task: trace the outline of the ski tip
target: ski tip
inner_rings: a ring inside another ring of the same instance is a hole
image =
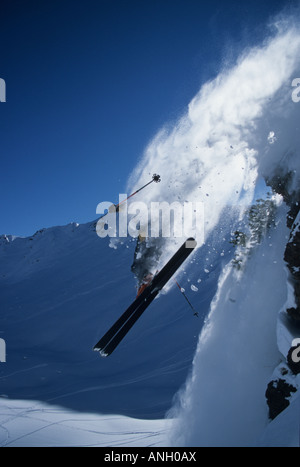
[[[105,357],[104,358],[109,356],[109,354],[105,352],[105,350],[98,347],[94,347],[93,350],[100,353],[101,357]]]
[[[185,243],[185,247],[187,248],[194,249],[197,245],[197,244],[196,240],[192,237],[191,237],[187,239]]]

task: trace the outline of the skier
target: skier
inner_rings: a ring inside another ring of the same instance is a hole
[[[153,279],[154,275],[152,273],[148,273],[144,278],[141,285],[140,286],[137,293],[137,297],[139,297],[142,293],[151,283]]]
[[[158,268],[158,264],[162,253],[163,243],[163,239],[159,238],[147,238],[140,234],[137,240],[137,243],[134,255],[134,260],[132,265],[131,270],[134,274],[137,280],[137,290],[138,288],[137,296],[139,296],[151,282]]]

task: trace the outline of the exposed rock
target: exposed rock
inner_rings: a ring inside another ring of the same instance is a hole
[[[300,317],[299,308],[292,307],[292,308],[287,309],[287,312],[290,317],[295,321],[299,322],[300,324]]]
[[[295,222],[297,216],[298,220],[299,208],[298,212],[294,211],[293,218],[295,214],[296,216],[293,221],[293,225],[289,242],[287,244],[284,257],[291,275],[291,281],[294,288],[296,307],[291,308],[287,311],[290,316],[295,320],[300,321],[300,232],[299,228],[300,226],[298,222],[299,221]]]
[[[290,403],[288,399],[291,395],[291,394],[296,392],[297,390],[295,387],[289,384],[283,379],[274,380],[269,383],[267,389],[266,393],[267,403],[269,407],[269,418],[272,420],[276,418],[280,413],[288,407]]]
[[[290,317],[296,321],[300,321],[300,213],[300,191],[296,188],[299,184],[294,171],[290,171],[285,174],[279,172],[274,176],[266,181],[269,186],[271,186],[274,191],[282,196],[285,202],[290,209],[287,216],[287,225],[291,232],[290,238],[287,244],[284,257],[290,272],[290,280],[294,288],[296,306],[287,310]]]
[[[300,232],[300,191],[296,188],[299,184],[295,172],[289,172],[285,174],[279,173],[266,183],[277,193],[281,195],[289,209],[287,217],[287,226],[291,231],[284,255],[284,259],[287,265],[290,275],[289,280],[294,289],[295,305],[286,310],[293,323],[293,327],[300,330]],[[289,399],[293,393],[297,392],[298,388],[295,378],[300,372],[300,362],[298,362],[298,352],[296,359],[294,351],[297,351],[297,347],[292,347],[289,351],[284,364],[287,368],[280,372],[284,379],[279,377],[271,381],[268,385],[266,393],[267,402],[269,409],[269,416],[272,421],[275,418],[290,405]],[[295,382],[296,387],[289,383]]]

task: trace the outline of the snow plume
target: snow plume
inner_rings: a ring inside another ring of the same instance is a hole
[[[161,175],[162,182],[143,193],[143,199],[149,206],[152,201],[181,202],[202,202],[204,206],[205,237],[217,226],[225,206],[245,206],[252,202],[257,180],[271,164],[277,165],[280,159],[287,150],[285,143],[294,141],[299,136],[295,129],[298,124],[296,118],[290,115],[300,110],[292,100],[292,79],[300,74],[299,60],[300,44],[299,30],[295,27],[289,29],[281,22],[276,25],[277,34],[266,42],[262,47],[249,50],[238,61],[232,69],[223,71],[216,79],[205,84],[191,102],[186,113],[173,125],[162,128],[146,149],[143,158],[129,180],[128,192],[131,192],[148,181],[154,171]],[[168,246],[175,249],[175,241],[170,241]]]
[[[163,182],[144,194],[146,202],[157,201],[203,201],[205,208],[205,230],[206,236],[220,224],[225,208],[239,206],[241,217],[246,206],[252,203],[261,177],[271,177],[280,167],[300,174],[299,131],[300,104],[292,99],[292,81],[300,76],[300,40],[299,21],[293,20],[277,21],[274,26],[276,32],[261,45],[245,52],[231,69],[225,70],[214,80],[205,84],[189,105],[187,112],[173,127],[164,127],[149,145],[140,163],[128,183],[131,189],[144,184],[154,171],[161,175]],[[212,304],[210,314],[201,334],[191,376],[185,389],[180,396],[180,403],[173,409],[179,423],[174,427],[172,443],[178,446],[250,445],[255,443],[267,422],[267,409],[264,396],[267,382],[278,360],[278,351],[276,343],[276,322],[278,313],[287,299],[286,276],[283,259],[284,249],[288,233],[285,220],[286,210],[282,203],[272,232],[247,260],[244,268],[238,272],[229,263],[220,278],[218,292]],[[174,241],[167,243],[172,250]]]

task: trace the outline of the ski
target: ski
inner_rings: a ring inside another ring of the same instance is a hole
[[[148,287],[127,309],[121,316],[113,325],[101,339],[94,348],[95,351],[100,351],[102,354],[102,351],[108,344],[115,335],[122,327],[131,316],[137,309],[145,300],[149,293]]]
[[[182,264],[189,256],[196,246],[196,242],[193,238],[189,238],[174,255],[157,275],[155,275],[152,281],[146,289],[136,299],[113,325],[94,347],[94,350],[100,352],[101,356],[105,357],[111,354],[130,330],[135,323],[156,297],[161,290],[171,278]]]

